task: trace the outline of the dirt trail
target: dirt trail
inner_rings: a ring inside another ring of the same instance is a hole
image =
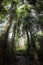
[[[39,62],[34,60],[35,61],[29,61],[29,57],[25,56],[20,56],[16,55],[16,56],[10,59],[12,61],[9,61],[3,65],[43,65],[43,62]]]
[[[16,62],[15,60],[16,65],[29,65],[28,60],[29,58],[28,57],[20,56],[16,56],[17,60]]]
[[[21,56],[16,56],[17,60],[15,61],[15,65],[43,65],[43,62],[39,63],[38,61],[31,61],[33,62],[29,61],[29,57]]]

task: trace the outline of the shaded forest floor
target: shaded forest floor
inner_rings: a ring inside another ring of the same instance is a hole
[[[21,56],[16,56],[16,58],[19,58],[15,61],[15,65],[43,65],[43,62],[33,61],[29,61],[29,57]]]
[[[15,58],[14,56],[10,58],[11,59],[4,63],[6,64],[3,65],[43,65],[43,62],[36,61],[34,60],[30,61],[28,56],[20,55],[15,55]]]

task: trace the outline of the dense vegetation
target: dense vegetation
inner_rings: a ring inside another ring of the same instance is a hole
[[[31,60],[43,61],[43,0],[0,0],[0,65],[3,63],[5,63],[6,58],[7,60],[13,58],[10,56],[15,56],[16,50],[25,52],[25,56],[26,54],[29,58]],[[25,39],[25,44],[26,48],[25,46],[24,50],[22,49],[18,50],[20,49],[15,47],[18,46],[15,44],[18,44],[18,38],[20,38],[20,36],[21,32]],[[25,37],[26,35],[26,39]]]

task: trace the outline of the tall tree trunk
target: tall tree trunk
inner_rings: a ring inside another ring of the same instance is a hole
[[[4,29],[3,33],[0,38],[0,51],[1,49],[0,56],[0,65],[3,63],[4,59],[3,59],[5,55],[6,44],[8,33],[10,27],[13,19],[13,16],[14,14],[12,9],[11,14],[8,21],[7,22]]]
[[[27,40],[27,54],[29,57],[30,53],[30,43],[29,40],[30,42],[29,37],[28,30],[26,28]]]
[[[11,62],[12,64],[15,59],[15,33],[16,27],[15,22],[17,21],[13,21],[11,26],[9,30],[8,36],[7,49],[6,53],[8,53],[6,55],[8,56],[8,60],[10,60],[10,64]],[[10,35],[11,33],[11,37]]]
[[[15,54],[15,48],[16,50],[15,43],[15,38],[16,26],[16,22],[13,29],[14,36],[13,40],[12,49],[13,54]]]
[[[5,49],[6,45],[6,43],[8,32],[10,25],[11,25],[10,20],[9,18],[9,20],[6,24],[4,30],[3,32],[2,30],[3,33],[0,38],[0,51],[1,49],[0,55],[1,53],[0,58],[1,56],[0,60],[0,64],[3,63],[3,59],[4,55],[3,53]]]

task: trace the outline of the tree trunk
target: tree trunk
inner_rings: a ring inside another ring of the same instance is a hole
[[[27,40],[27,54],[29,57],[30,53],[30,43],[29,40],[30,42],[29,37],[28,30],[26,28]]]
[[[12,49],[12,53],[15,54],[15,48],[16,50],[15,43],[15,34],[16,28],[16,24],[14,24],[13,33],[13,38]]]
[[[13,19],[13,13],[14,15],[13,11],[12,9],[12,11],[8,21],[7,22],[5,26],[4,31],[1,32],[3,32],[0,38],[0,51],[1,49],[0,56],[0,65],[3,63],[4,59],[3,59],[5,56],[6,51],[5,53],[6,47],[6,45],[8,33],[10,27]]]

